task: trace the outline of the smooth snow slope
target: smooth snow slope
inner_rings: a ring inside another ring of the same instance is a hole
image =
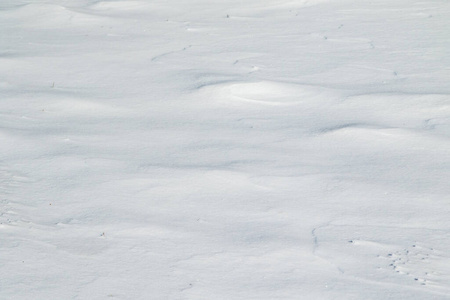
[[[108,1],[80,0],[1,0],[0,13],[0,299],[190,299],[194,300],[357,299],[450,299],[450,2],[446,0],[309,0],[226,0]]]

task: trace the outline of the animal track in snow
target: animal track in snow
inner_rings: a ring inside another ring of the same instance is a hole
[[[314,255],[327,260],[345,275],[358,279],[368,280],[379,283],[392,283],[405,286],[430,289],[437,293],[448,293],[450,289],[448,285],[450,281],[450,255],[448,255],[450,233],[440,230],[420,228],[403,228],[379,226],[367,226],[327,225],[313,230],[314,246]]]
[[[448,265],[448,258],[443,257],[442,253],[434,248],[425,246],[421,246],[417,244],[412,244],[412,245],[404,249],[396,251],[392,253],[388,253],[386,257],[390,262],[389,266],[394,271],[399,274],[408,276],[412,280],[416,281],[422,285],[435,284],[434,280],[438,280],[444,278],[450,279],[450,271],[441,270],[443,266]]]

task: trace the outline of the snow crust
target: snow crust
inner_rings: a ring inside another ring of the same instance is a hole
[[[302,0],[190,1],[2,0],[0,6],[0,299],[259,299],[450,299],[450,2],[443,0],[417,1]]]

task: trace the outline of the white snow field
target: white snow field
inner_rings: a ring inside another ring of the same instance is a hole
[[[0,0],[0,299],[20,299],[269,300],[284,299],[329,300],[450,299],[450,0],[121,0]]]

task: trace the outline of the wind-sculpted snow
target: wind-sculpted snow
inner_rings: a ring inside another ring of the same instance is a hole
[[[0,299],[284,299],[450,299],[449,197],[450,193],[450,93],[449,52],[450,4],[446,1],[283,1],[279,0],[221,1],[180,1],[8,0],[0,2],[0,268]]]
[[[256,104],[273,106],[300,105],[307,107],[313,105],[319,105],[328,103],[339,96],[329,92],[324,88],[309,86],[304,86],[296,84],[291,84],[279,82],[262,81],[258,82],[237,82],[206,86],[202,86],[202,90],[206,90],[214,97],[220,98],[223,102],[228,101],[232,106],[234,102],[246,102]]]

